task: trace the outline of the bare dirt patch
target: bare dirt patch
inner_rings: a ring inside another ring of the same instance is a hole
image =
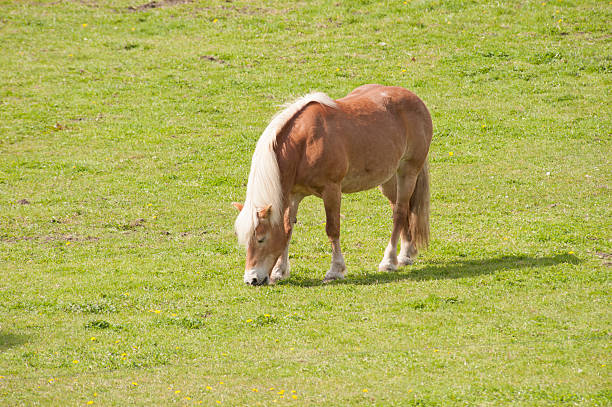
[[[136,12],[137,11],[144,11],[157,8],[167,7],[174,6],[187,3],[190,3],[194,0],[156,0],[137,6],[128,6],[128,10]]]

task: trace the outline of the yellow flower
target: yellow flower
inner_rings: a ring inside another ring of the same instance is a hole
[[[184,399],[189,401],[190,400],[192,399],[189,397],[185,397]]]
[[[254,392],[258,392],[258,389],[257,388],[253,388],[252,391]]]
[[[278,393],[277,391],[277,394],[282,395],[284,394],[284,390],[281,389]]]
[[[210,386],[206,386],[206,390],[212,390],[212,387]]]
[[[93,400],[89,400],[87,403],[88,405],[92,405],[94,403]]]
[[[369,392],[368,391],[368,389],[363,389],[362,391],[365,393]]]
[[[83,23],[82,26],[83,28],[87,27],[88,24],[87,23]]]
[[[251,319],[247,319],[246,322],[249,323],[253,322],[253,320]]]
[[[135,31],[135,28],[133,27],[132,26],[131,31]]]
[[[79,363],[79,361],[77,360],[73,360],[72,363],[75,364]]]
[[[215,19],[214,18],[212,22],[214,23],[217,23],[218,21],[218,19],[216,18]]]
[[[134,386],[138,386],[138,384],[139,383],[135,382],[130,383]]]
[[[175,394],[179,394],[181,391],[180,390],[176,390],[175,393]]]
[[[574,253],[574,251],[569,251],[568,254],[573,255]]]
[[[451,151],[447,154],[449,154],[449,156],[453,156],[455,154]]]
[[[91,337],[90,340],[92,341],[96,341],[96,337]]]

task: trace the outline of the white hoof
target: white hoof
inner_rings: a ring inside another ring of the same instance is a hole
[[[290,273],[289,269],[289,265],[288,264],[284,267],[275,266],[272,271],[270,277],[270,282],[273,284],[288,277]]]
[[[414,263],[414,259],[410,258],[412,257],[404,256],[400,255],[398,258],[398,262],[399,266],[404,266],[411,265]]]
[[[397,269],[397,262],[395,262],[395,263],[388,259],[383,259],[383,260],[379,265],[378,270],[381,271],[396,271]]]
[[[324,284],[335,280],[343,279],[345,275],[346,271],[345,267],[340,268],[340,269],[332,267],[326,274],[323,280]]]

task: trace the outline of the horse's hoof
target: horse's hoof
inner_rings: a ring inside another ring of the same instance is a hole
[[[273,284],[288,277],[289,273],[287,269],[284,272],[279,269],[275,268],[272,272],[270,276],[270,282]]]
[[[345,275],[345,270],[341,271],[343,272],[329,271],[327,272],[323,280],[323,283],[328,283],[337,280],[343,279]]]
[[[406,266],[414,264],[414,260],[411,258],[407,256],[401,256],[398,258],[398,262],[399,266]]]
[[[378,268],[379,271],[396,271],[397,269],[397,264],[392,263],[388,261],[384,261],[382,262],[381,262]]]

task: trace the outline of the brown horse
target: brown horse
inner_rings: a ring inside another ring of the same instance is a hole
[[[270,123],[257,143],[252,161],[244,204],[233,203],[240,212],[235,223],[235,229],[239,242],[247,247],[247,254],[244,280],[246,284],[259,285],[277,281],[289,275],[288,246],[300,201],[306,196],[314,195],[323,199],[326,215],[326,232],[332,245],[332,264],[324,279],[325,282],[345,277],[346,268],[339,243],[341,194],[366,190],[378,186],[391,203],[393,211],[393,229],[379,270],[396,270],[399,265],[411,264],[418,249],[427,245],[429,238],[429,181],[427,157],[432,135],[431,117],[424,103],[414,94],[404,88],[375,85],[363,85],[345,97],[335,101],[322,93],[314,93],[301,98],[279,113]],[[401,248],[398,259],[397,244],[401,236]]]

